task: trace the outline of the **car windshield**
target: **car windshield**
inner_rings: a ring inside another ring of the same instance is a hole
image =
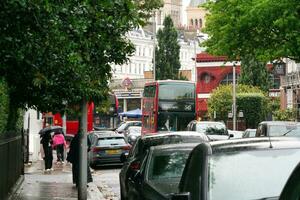
[[[281,135],[290,136],[300,136],[300,125],[288,124],[284,125],[270,125],[269,128],[269,133],[267,133],[271,136],[283,136]]]
[[[286,150],[262,150],[258,151],[234,153],[220,154],[216,154],[209,157],[209,175],[208,182],[209,188],[208,192],[209,200],[221,200],[225,199],[236,200],[250,200],[273,197],[279,196],[289,176],[297,164],[300,156],[300,151],[296,149],[288,149]]]
[[[118,145],[122,145],[126,144],[125,139],[122,137],[107,137],[103,138],[99,138],[97,144],[97,146],[109,146]]]
[[[227,135],[226,128],[227,127],[223,124],[221,123],[200,123],[196,124],[196,131],[202,133],[209,135]]]
[[[169,151],[161,153],[157,152],[157,154],[154,154],[149,163],[148,178],[150,180],[159,180],[161,181],[165,179],[176,178],[180,178],[182,174],[185,164],[186,161],[189,154],[190,150],[178,150],[176,151]]]

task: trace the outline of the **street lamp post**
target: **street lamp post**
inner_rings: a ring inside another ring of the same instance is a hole
[[[156,23],[155,16],[156,12],[154,10],[153,17],[153,78],[155,82],[156,78],[156,63],[155,59],[157,58],[155,58],[156,40]]]
[[[233,104],[232,108],[233,118],[233,130],[236,130],[236,65],[237,64],[233,63]]]

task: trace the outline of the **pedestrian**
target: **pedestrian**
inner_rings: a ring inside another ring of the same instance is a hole
[[[50,132],[47,132],[41,136],[42,138],[40,142],[42,144],[44,153],[44,157],[43,157],[45,165],[45,172],[48,172],[53,171],[52,164],[53,160],[52,143],[52,138]]]
[[[79,133],[77,133],[72,140],[70,144],[69,153],[68,151],[67,160],[68,162],[72,163],[72,168],[73,184],[75,184],[77,188],[78,187],[79,167]],[[93,181],[90,169],[88,163],[87,170],[87,183],[91,182]],[[90,146],[89,137],[88,140],[88,151],[90,150]]]
[[[63,164],[64,162],[64,150],[66,147],[66,141],[63,133],[59,131],[60,132],[55,132],[52,141],[53,139],[53,143],[52,145],[53,149],[56,149],[57,155],[57,162],[55,163],[59,164],[59,163]]]

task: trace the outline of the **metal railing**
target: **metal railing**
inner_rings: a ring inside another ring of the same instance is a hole
[[[0,158],[1,162],[0,167],[0,199],[5,199],[8,195],[12,188],[16,183],[22,174],[24,174],[23,152],[22,147],[23,147],[22,140],[22,136],[17,136],[9,139],[1,140],[0,141]]]
[[[281,81],[281,85],[284,87],[291,86],[300,85],[300,72],[298,71],[296,72],[288,73],[287,75],[282,77]]]

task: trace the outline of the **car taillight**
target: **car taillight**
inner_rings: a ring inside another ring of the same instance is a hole
[[[95,152],[96,153],[104,149],[98,147],[94,147],[92,150],[92,152]]]
[[[124,150],[130,150],[131,149],[131,145],[128,145],[121,148]]]
[[[134,161],[136,162],[132,162],[130,165],[130,167],[131,169],[136,171],[140,169],[140,162],[138,161]]]

